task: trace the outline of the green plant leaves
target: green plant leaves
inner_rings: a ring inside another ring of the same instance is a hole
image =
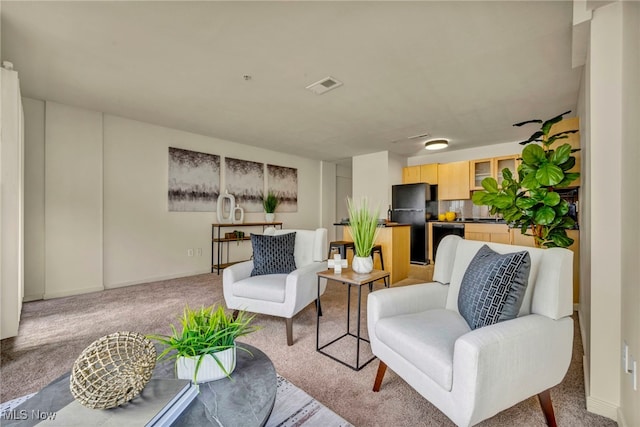
[[[356,205],[351,198],[347,198],[347,204],[349,215],[349,220],[350,230],[353,239],[356,255],[360,257],[369,257],[379,230],[378,225],[378,207],[373,213],[369,210],[367,198],[362,198],[359,206]]]
[[[549,225],[555,220],[556,214],[555,210],[551,207],[543,206],[535,212],[534,216],[534,220],[536,224],[545,225]]]
[[[564,173],[561,168],[553,164],[549,163],[543,163],[538,169],[535,175],[536,180],[543,186],[553,186],[561,182],[564,177]]]
[[[499,189],[497,181],[493,178],[491,177],[487,177],[482,180],[481,184],[484,189],[489,192],[493,193],[497,193]]]
[[[571,154],[571,144],[563,144],[551,153],[549,160],[552,164],[556,165],[560,165],[566,162],[569,158]]]
[[[543,200],[543,203],[548,206],[555,206],[559,203],[561,199],[559,194],[556,192],[548,192],[545,196]]]
[[[531,144],[524,148],[522,152],[522,156],[523,162],[531,166],[534,166],[547,159],[544,151],[539,145],[535,144]]]
[[[536,178],[536,174],[535,172],[531,172],[526,175],[522,181],[521,184],[525,189],[530,189],[530,190],[539,188],[541,184],[540,183]]]

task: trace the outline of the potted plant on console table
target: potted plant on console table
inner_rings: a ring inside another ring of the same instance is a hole
[[[195,384],[220,379],[231,374],[235,367],[237,348],[244,351],[249,351],[235,344],[236,338],[246,335],[260,328],[251,325],[254,315],[248,316],[244,311],[240,311],[235,315],[226,313],[221,305],[217,309],[213,306],[209,307],[203,307],[198,310],[193,310],[186,306],[180,321],[183,330],[179,333],[172,323],[172,336],[158,335],[149,335],[148,338],[155,340],[166,347],[158,358],[159,361],[167,359],[176,359],[176,371],[178,379],[191,379]]]
[[[275,211],[279,203],[279,200],[275,193],[269,190],[266,197],[263,197],[263,207],[265,211],[265,220],[269,223],[273,223],[275,219]]]
[[[542,123],[541,128],[519,144],[526,145],[521,154],[522,159],[515,178],[509,169],[502,169],[503,181],[501,187],[493,177],[485,178],[481,183],[484,190],[474,192],[472,199],[474,204],[490,206],[490,214],[501,214],[510,226],[521,229],[522,234],[533,236],[536,247],[568,247],[574,242],[565,231],[574,227],[575,221],[568,215],[569,209],[568,201],[562,200],[556,189],[566,187],[579,177],[579,173],[569,172],[576,164],[576,158],[570,154],[578,150],[567,143],[553,149],[552,144],[559,140],[568,138],[569,134],[578,132],[578,130],[569,130],[549,135],[553,125],[561,121],[568,111],[546,121],[530,120],[513,125],[520,126],[530,123]]]
[[[372,214],[369,210],[367,198],[362,198],[360,206],[356,206],[354,202],[349,198],[347,198],[349,217],[349,225],[354,244],[355,254],[352,263],[352,269],[357,273],[370,273],[373,269],[373,261],[371,255],[371,251],[375,243],[374,243],[378,234],[378,215],[379,211],[377,208]]]

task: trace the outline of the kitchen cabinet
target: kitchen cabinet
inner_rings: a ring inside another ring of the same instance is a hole
[[[465,224],[465,239],[470,240],[486,241],[491,242],[509,244],[511,243],[511,235],[510,230],[507,224],[496,224],[474,223]]]
[[[410,225],[404,224],[388,225],[383,227],[379,227],[379,231],[375,243],[381,245],[384,259],[385,271],[390,272],[390,283],[393,284],[408,277],[410,266],[410,233],[411,229]],[[353,241],[350,227],[344,226],[344,241]],[[381,267],[378,256],[373,256],[374,268],[381,269]],[[347,250],[347,258],[350,267],[352,264],[352,252]]]
[[[403,174],[402,183],[405,184],[420,183],[420,165],[417,166],[411,166],[403,168]]]
[[[512,173],[515,176],[517,168],[517,163],[518,155],[513,155],[507,156],[475,160],[470,161],[470,190],[482,190],[483,188],[481,184],[483,179],[488,177],[492,177],[497,180],[498,184],[501,184],[503,179],[502,174],[502,170],[506,168],[510,169]]]
[[[549,134],[551,136],[560,132],[571,130],[579,130],[579,118],[577,117],[565,119],[553,125]],[[580,149],[580,132],[571,134],[567,134],[568,138],[558,140],[551,145],[551,148],[556,148],[565,143],[569,143],[573,149]],[[576,165],[569,172],[581,172],[581,151],[572,152],[576,159]],[[570,184],[569,187],[576,187],[581,185],[581,178],[579,177]]]
[[[427,183],[433,185],[438,185],[438,163],[433,164],[427,164],[405,167],[403,169],[403,175],[402,182],[403,184],[422,183]]]
[[[428,164],[420,165],[420,176],[421,182],[427,183],[431,185],[438,185],[438,166],[437,162],[432,164]]]
[[[573,300],[574,304],[579,303],[580,266],[580,243],[579,230],[567,230],[567,235],[575,241],[568,249],[574,252],[573,263]],[[517,245],[535,247],[533,236],[523,235],[519,229],[510,229],[512,245]]]
[[[470,168],[469,161],[462,161],[450,163],[438,164],[438,200],[462,200],[470,198]]]

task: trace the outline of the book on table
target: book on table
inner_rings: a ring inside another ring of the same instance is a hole
[[[48,426],[62,426],[67,427],[92,425],[108,427],[121,427],[131,425],[150,427],[169,427],[190,404],[198,394],[198,387],[188,380],[168,379],[154,379],[150,380],[141,393],[129,402],[118,407],[107,409],[93,409],[85,407],[75,400],[57,412],[54,419],[49,419],[44,423]]]

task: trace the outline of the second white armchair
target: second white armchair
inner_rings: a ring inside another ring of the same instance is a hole
[[[293,332],[292,321],[294,316],[304,308],[317,299],[317,277],[316,273],[327,268],[327,231],[324,227],[313,230],[301,230],[297,229],[277,230],[272,229],[265,234],[280,236],[295,232],[295,244],[293,250],[293,256],[295,260],[295,269],[288,273],[250,275],[254,269],[254,260],[239,263],[226,268],[223,273],[223,291],[226,304],[229,309],[245,311],[281,317],[285,318],[286,323],[287,345],[293,345]],[[321,294],[325,292],[326,283],[321,283]]]

